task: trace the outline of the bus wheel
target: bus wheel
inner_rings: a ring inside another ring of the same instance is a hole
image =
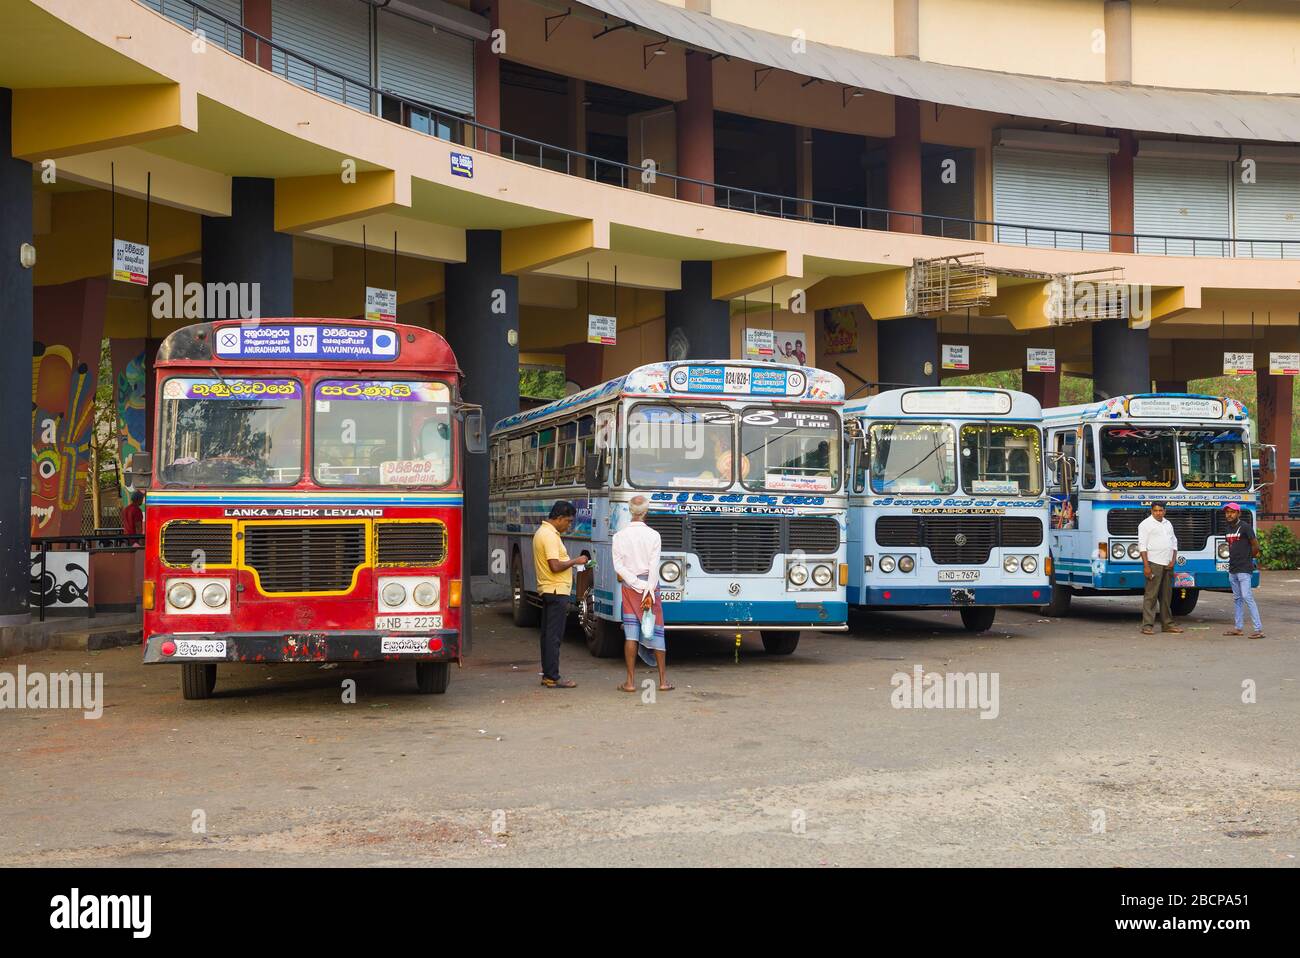
[[[588,587],[578,605],[578,618],[589,652],[596,658],[613,658],[622,654],[624,637],[620,623],[611,623],[601,618],[597,613],[595,606],[595,592],[594,587]]]
[[[1051,586],[1051,599],[1050,604],[1040,607],[1040,611],[1044,616],[1060,618],[1068,614],[1072,598],[1072,591],[1069,587],[1057,585],[1054,581]]]
[[[217,671],[217,666],[213,664],[186,663],[181,665],[181,683],[183,698],[187,700],[195,700],[211,698],[215,686]]]
[[[1171,613],[1175,616],[1186,616],[1191,614],[1197,605],[1199,597],[1199,589],[1192,588],[1173,590],[1170,606]]]
[[[536,627],[540,620],[539,610],[530,602],[525,591],[521,555],[516,551],[513,556],[511,570],[512,598],[512,616],[514,624],[519,627]]]
[[[996,608],[990,607],[967,607],[960,610],[961,619],[966,630],[977,633],[987,631],[993,624],[996,613]]]
[[[766,652],[772,655],[791,655],[797,647],[801,633],[794,631],[777,631],[769,630],[760,632],[763,645]]]
[[[450,662],[420,662],[415,664],[417,689],[420,694],[441,694],[445,692],[449,684],[450,672]]]

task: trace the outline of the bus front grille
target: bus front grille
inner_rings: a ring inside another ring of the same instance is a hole
[[[164,564],[173,567],[189,567],[198,572],[203,565],[229,565],[233,560],[233,524],[228,522],[204,522],[185,520],[173,520],[164,524],[161,535],[161,557]]]
[[[355,571],[365,560],[365,528],[363,524],[330,523],[301,525],[253,524],[245,526],[244,560],[247,566],[257,572],[262,592],[272,594],[345,591],[351,587]]]
[[[797,517],[789,519],[789,551],[800,551],[804,553],[822,555],[835,553],[839,550],[840,538],[839,525],[835,519],[828,517]]]
[[[698,556],[703,571],[710,574],[722,574],[761,573],[769,571],[780,548],[780,519],[772,517],[693,516],[690,523],[690,540],[689,550]]]
[[[1181,551],[1199,551],[1205,549],[1210,534],[1223,534],[1225,522],[1219,509],[1169,508],[1166,512],[1166,518],[1172,525]],[[1110,510],[1107,514],[1107,533],[1113,536],[1135,537],[1138,533],[1138,526],[1151,512],[1145,508],[1121,508]]]
[[[1017,517],[1001,517],[1000,528],[1001,535],[1000,544],[1005,547],[1022,548],[1028,548],[1040,546],[1043,541],[1044,529],[1041,519],[1033,517],[1015,516]]]
[[[1042,545],[1044,532],[1042,521],[1034,517],[926,516],[883,516],[876,519],[875,540],[877,545],[886,548],[928,548],[935,563],[946,565],[987,563],[993,547],[1030,548]]]
[[[377,563],[382,566],[437,566],[445,560],[447,553],[447,533],[445,524],[438,521],[424,522],[380,522],[375,524]]]
[[[666,551],[682,551],[685,547],[685,526],[684,517],[672,515],[651,514],[646,517],[646,524],[660,533],[661,539],[661,550]]]

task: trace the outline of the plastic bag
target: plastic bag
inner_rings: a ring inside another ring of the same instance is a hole
[[[640,626],[642,638],[646,640],[652,639],[655,632],[656,622],[653,601],[648,593],[645,596]]]

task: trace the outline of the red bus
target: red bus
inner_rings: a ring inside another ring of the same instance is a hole
[[[468,585],[462,517],[462,451],[481,452],[485,443],[481,410],[461,401],[461,373],[446,340],[430,330],[402,325],[331,319],[265,319],[192,325],[168,336],[158,352],[152,446],[131,464],[137,488],[146,487],[144,618],[144,663],[179,665],[186,700],[212,696],[218,663],[412,662],[419,692],[440,694],[469,642]]]

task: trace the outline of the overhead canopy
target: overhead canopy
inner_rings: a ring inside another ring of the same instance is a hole
[[[588,7],[658,35],[692,47],[839,84],[934,103],[1040,119],[1136,131],[1243,140],[1300,142],[1300,96],[1199,92],[1148,87],[1119,86],[1000,73],[857,51],[809,42],[804,53],[792,52],[790,39],[654,0],[581,0]]]

